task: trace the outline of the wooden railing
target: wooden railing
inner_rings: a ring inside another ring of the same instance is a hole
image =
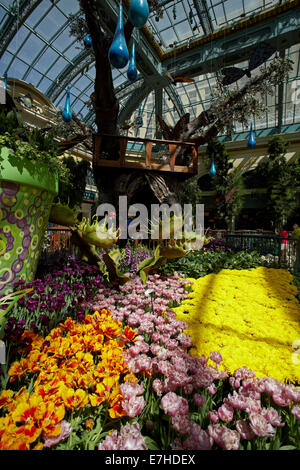
[[[156,139],[145,139],[136,137],[99,134],[93,134],[93,162],[100,166],[111,167],[120,167],[136,169],[152,170],[170,172],[189,173],[196,174],[198,170],[198,154],[197,147],[194,143],[188,142],[171,141]],[[118,139],[120,143],[120,156],[119,160],[115,160],[101,159],[101,145],[104,137]],[[141,143],[144,147],[145,159],[139,159],[142,161],[130,161],[126,155],[128,141]],[[163,164],[152,161],[152,148],[153,144],[167,146],[169,151],[169,164],[163,163]],[[192,165],[190,166],[175,164],[176,156],[176,151],[178,147],[187,147],[191,149],[192,155]]]

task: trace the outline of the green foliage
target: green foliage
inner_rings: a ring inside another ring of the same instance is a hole
[[[289,164],[284,156],[289,145],[279,136],[275,136],[269,140],[268,147],[268,152],[269,156],[267,160],[260,162],[256,171],[262,175],[265,181],[267,192],[266,211],[271,219],[274,223],[276,228],[280,228],[294,212],[297,206],[296,195],[300,180],[300,167],[299,163]]]
[[[16,119],[14,115],[6,116],[3,110],[0,114],[0,135],[7,133],[12,134],[17,130],[18,132],[19,128],[19,125],[23,126],[22,125],[21,123],[19,124],[18,120]]]
[[[208,142],[207,153],[210,158],[213,153],[214,156],[216,171],[216,176],[213,177],[213,183],[220,201],[217,206],[217,213],[219,220],[225,224],[228,229],[234,229],[232,225],[235,218],[237,218],[243,206],[243,201],[244,189],[242,175],[238,170],[233,170],[233,163],[229,161],[229,155],[223,143],[216,140]],[[225,196],[232,190],[234,191],[229,200],[226,203]]]
[[[28,129],[24,126],[17,112],[16,116],[11,112],[6,115],[2,112],[0,115],[0,172],[1,170],[1,162],[3,158],[1,150],[5,147],[9,149],[9,156],[10,162],[21,170],[26,165],[26,161],[45,164],[51,173],[56,173],[61,181],[68,182],[70,176],[70,172],[58,157],[57,154],[58,148],[51,133],[47,133],[37,129]]]
[[[184,181],[181,185],[179,193],[179,201],[182,207],[185,204],[192,204],[193,208],[193,214],[195,217],[195,210],[196,204],[201,204],[202,202],[202,194],[198,184],[199,175],[196,175],[186,181]]]
[[[32,288],[22,290],[18,291],[8,294],[0,299],[0,341],[3,336],[4,332],[4,328],[7,320],[6,316],[16,303],[21,298],[28,293],[32,291]]]
[[[65,157],[61,160],[65,166],[69,171],[70,175],[69,182],[59,181],[59,193],[57,199],[63,204],[67,205],[71,208],[78,208],[81,206],[83,199],[86,183],[87,172],[89,167],[89,163],[83,159],[77,163],[73,157]]]

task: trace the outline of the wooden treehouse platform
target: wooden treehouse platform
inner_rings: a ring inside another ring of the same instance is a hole
[[[136,137],[101,134],[93,134],[93,162],[102,167],[131,169],[148,170],[181,173],[196,174],[198,170],[198,153],[196,145],[190,142],[183,142],[154,139],[145,139]],[[100,159],[101,149],[101,145],[103,137],[109,137],[119,140],[120,144],[120,159],[116,160]],[[167,146],[169,151],[169,164],[154,162],[152,158],[152,148],[153,144]],[[192,152],[192,166],[179,165],[175,165],[176,151],[178,147],[189,147]],[[126,155],[126,151],[128,142],[135,142],[143,144],[144,148],[144,157],[139,158],[140,161],[133,161]]]

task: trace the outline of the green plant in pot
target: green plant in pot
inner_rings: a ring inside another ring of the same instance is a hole
[[[49,214],[53,199],[58,194],[58,178],[68,180],[68,172],[61,163],[58,157],[57,147],[51,134],[36,129],[30,130],[25,127],[16,111],[12,111],[0,113],[0,260],[0,296],[12,292],[15,281],[22,279],[27,282],[33,279],[40,251],[42,241],[48,222]]]

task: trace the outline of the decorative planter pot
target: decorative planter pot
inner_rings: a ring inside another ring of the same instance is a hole
[[[16,281],[22,279],[26,282],[31,281],[34,277],[45,231],[47,227],[50,209],[53,199],[58,193],[58,179],[56,175],[50,172],[47,166],[33,161],[17,159],[14,155],[10,155],[9,149],[3,147],[1,151],[0,158],[0,296],[11,292]]]

